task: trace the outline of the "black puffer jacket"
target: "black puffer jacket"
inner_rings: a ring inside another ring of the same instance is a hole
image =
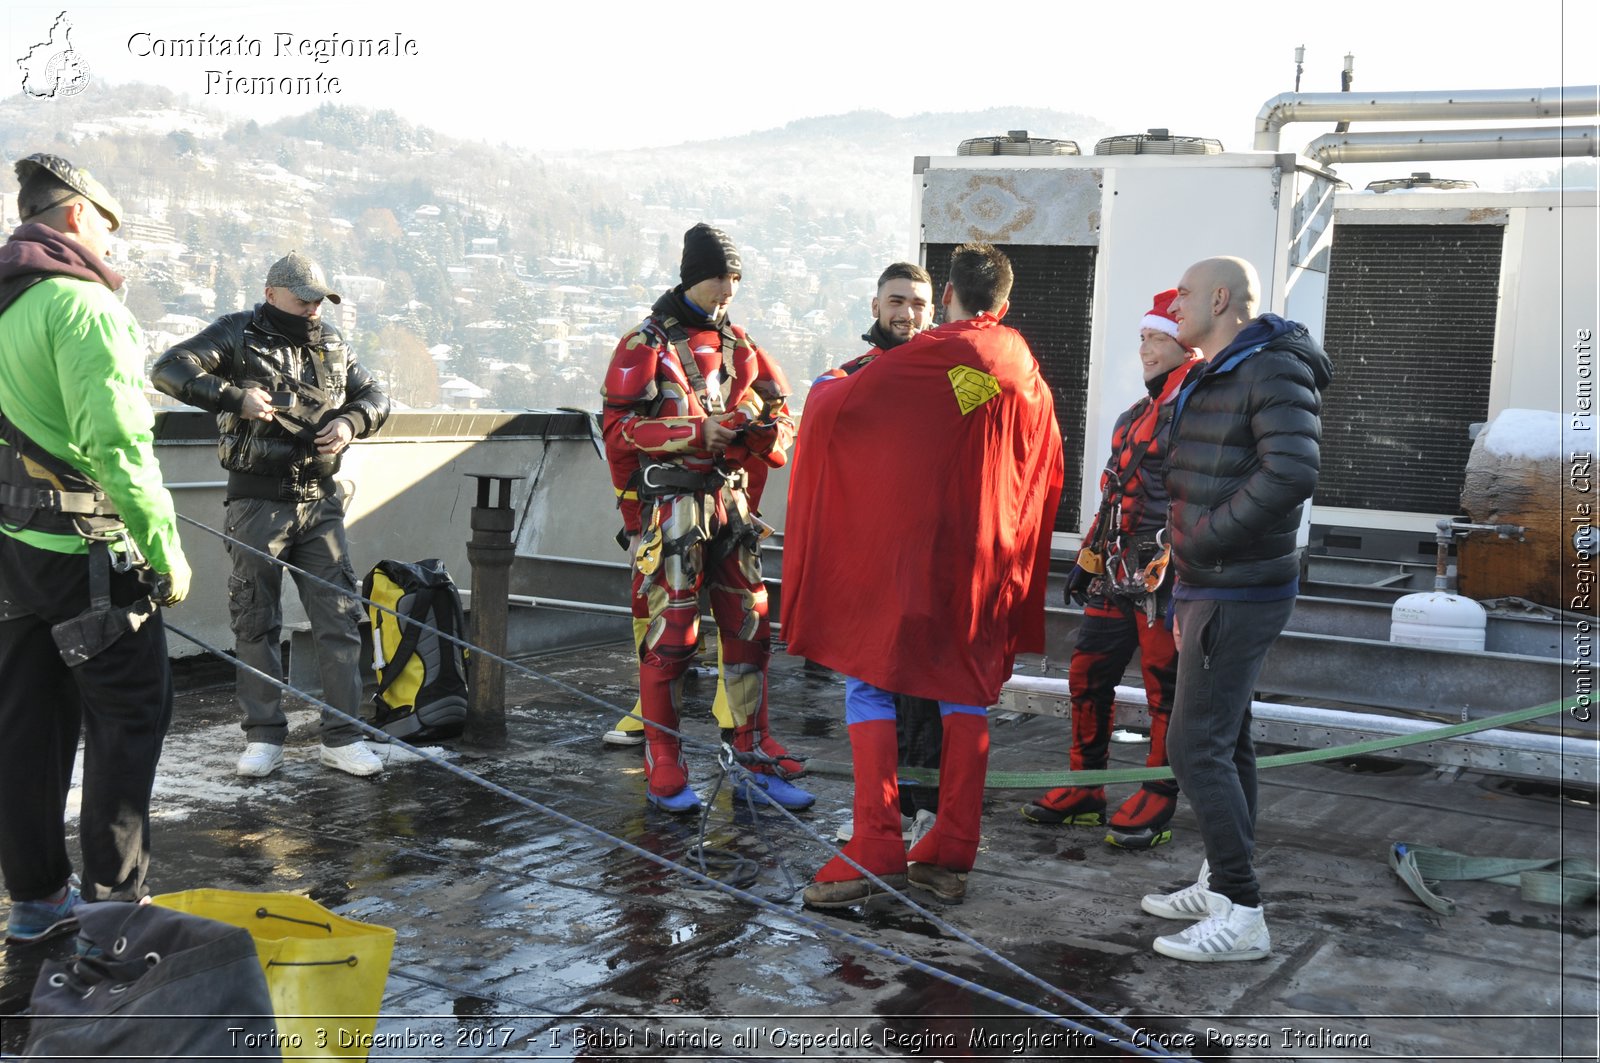
[[[1169,527],[1178,579],[1194,588],[1231,588],[1286,585],[1298,576],[1297,534],[1302,506],[1315,490],[1320,464],[1320,393],[1332,379],[1332,362],[1304,326],[1269,314],[1256,319],[1210,362],[1190,374],[1176,414],[1163,474],[1170,498]]]
[[[281,334],[260,307],[224,316],[201,332],[163,352],[151,371],[155,388],[182,401],[218,414],[220,462],[231,473],[229,497],[242,495],[300,501],[321,497],[328,489],[343,455],[321,455],[312,441],[320,427],[339,415],[352,421],[357,439],[372,435],[388,418],[390,402],[331,325],[322,325],[320,342],[310,346]],[[295,403],[271,421],[245,420],[239,415],[246,386],[292,394]]]

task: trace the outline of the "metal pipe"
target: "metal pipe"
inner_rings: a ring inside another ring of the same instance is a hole
[[[470,510],[472,537],[467,544],[472,573],[472,608],[470,620],[470,642],[501,658],[507,653],[509,574],[514,555],[515,510],[510,505],[511,483],[523,477],[486,474],[468,474],[477,481],[477,504]],[[486,654],[474,653],[469,658],[469,705],[463,741],[470,745],[490,749],[504,748],[508,742],[505,714],[505,678],[503,665]],[[497,485],[496,498],[491,502],[491,485]]]
[[[1475,524],[1460,519],[1440,518],[1436,523],[1436,569],[1434,583],[1434,592],[1448,592],[1448,551],[1456,536],[1479,531],[1495,533],[1501,539],[1516,538],[1520,541],[1525,541],[1525,527],[1507,523],[1495,524]]]
[[[1448,551],[1454,540],[1456,529],[1452,519],[1442,518],[1437,521],[1436,546],[1436,566],[1433,590],[1440,593],[1448,592]]]
[[[1324,135],[1307,145],[1300,153],[1323,164],[1411,161],[1506,159],[1596,156],[1597,126],[1537,128],[1529,127],[1447,130],[1403,130]]]
[[[1476,120],[1565,118],[1600,114],[1600,85],[1487,90],[1367,93],[1283,93],[1266,102],[1257,116],[1254,149],[1260,151],[1278,151],[1282,126],[1302,122]]]
[[[1432,720],[1421,720],[1311,705],[1296,705],[1252,700],[1250,717],[1257,722],[1293,724],[1310,727],[1345,729],[1375,735],[1403,736],[1440,728],[1441,724]],[[1573,756],[1600,764],[1600,742],[1576,740],[1573,736],[1496,728],[1451,738],[1448,742],[1533,753],[1554,759]],[[1007,694],[1038,695],[1070,703],[1068,680],[1046,677],[1013,675],[1004,684],[1002,698]],[[1118,684],[1115,689],[1114,704],[1148,711],[1148,696],[1143,689]],[[1397,758],[1404,758],[1406,754],[1394,753]]]

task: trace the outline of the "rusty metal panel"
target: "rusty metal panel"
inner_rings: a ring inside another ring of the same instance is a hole
[[[1427,210],[1403,207],[1384,209],[1339,210],[1336,217],[1336,225],[1450,225],[1473,224],[1505,225],[1509,223],[1510,212],[1507,208],[1475,206],[1453,206]]]
[[[923,173],[923,242],[958,244],[974,239],[1003,244],[1086,246],[1099,244],[1103,170],[1098,168],[1039,168],[1024,169],[934,168]]]

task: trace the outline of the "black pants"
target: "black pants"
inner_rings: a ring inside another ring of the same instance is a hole
[[[943,731],[938,702],[934,700],[895,694],[898,763],[902,766],[938,769],[941,759]],[[900,787],[900,802],[902,815],[913,816],[921,809],[937,814],[940,788],[936,785],[905,784]]]
[[[78,615],[89,606],[88,558],[35,548],[0,533],[0,598],[9,604],[6,614],[29,614],[0,622],[0,874],[13,901],[42,900],[61,888],[73,870],[66,846],[64,815],[80,731],[85,741],[80,827],[85,899],[134,901],[144,896],[149,857],[149,804],[158,758],[172,716],[173,696],[164,626],[159,610],[140,627],[76,668],[65,665],[50,634],[51,625]],[[128,605],[148,593],[135,573],[112,573],[112,602]]]
[[[1196,817],[1209,863],[1211,889],[1246,907],[1259,907],[1262,895],[1252,866],[1258,801],[1256,759],[1251,730],[1251,703],[1256,682],[1269,649],[1292,616],[1294,598],[1277,601],[1177,600],[1174,612],[1184,640],[1178,666],[1176,695],[1166,743],[1174,774]]]

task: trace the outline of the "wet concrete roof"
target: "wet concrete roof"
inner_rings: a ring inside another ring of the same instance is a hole
[[[1566,909],[1523,901],[1515,887],[1477,882],[1446,885],[1460,912],[1443,918],[1418,903],[1385,864],[1389,844],[1400,839],[1489,856],[1595,856],[1597,824],[1593,794],[1473,774],[1367,761],[1281,767],[1263,776],[1257,859],[1275,951],[1265,962],[1189,965],[1153,954],[1149,942],[1174,926],[1140,912],[1138,897],[1192,882],[1202,855],[1187,802],[1180,805],[1173,843],[1145,853],[1111,849],[1094,830],[1033,826],[1017,814],[1030,791],[988,790],[982,847],[965,902],[929,910],[1054,989],[1043,988],[893,900],[842,915],[802,912],[797,893],[832,852],[823,843],[849,814],[851,780],[835,770],[811,775],[819,801],[797,826],[778,812],[733,809],[727,785],[715,797],[706,841],[756,863],[751,892],[775,904],[773,911],[710,889],[425,762],[395,765],[378,779],[357,779],[317,765],[314,713],[295,709],[284,768],[268,780],[237,779],[231,769],[242,745],[228,677],[201,667],[188,676],[156,785],[151,883],[157,893],[205,887],[302,893],[345,915],[398,931],[372,1058],[1010,1058],[1082,1058],[1120,1054],[1116,1045],[1094,1047],[1063,1025],[1009,1007],[827,932],[834,927],[1052,1014],[1103,1029],[1066,998],[1119,1017],[1186,1055],[1259,1059],[1412,1058],[1594,1059],[1599,969],[1594,902]],[[616,712],[514,672],[508,678],[509,749],[494,753],[452,751],[450,762],[615,837],[676,861],[689,861],[699,824],[645,808],[641,752],[601,745]],[[774,728],[793,749],[838,766],[849,764],[842,681],[778,654],[771,673]],[[635,664],[626,644],[547,655],[525,663],[617,706],[632,704]],[[1047,717],[995,716],[991,770],[1064,769],[1068,722]],[[20,1053],[28,1025],[22,1013],[42,959],[70,954],[69,939],[5,951],[0,972],[0,1050]],[[685,730],[711,746],[710,682],[689,685]],[[695,786],[709,795],[716,766],[711,751],[690,753]],[[1128,766],[1142,760],[1142,745],[1112,747]]]

